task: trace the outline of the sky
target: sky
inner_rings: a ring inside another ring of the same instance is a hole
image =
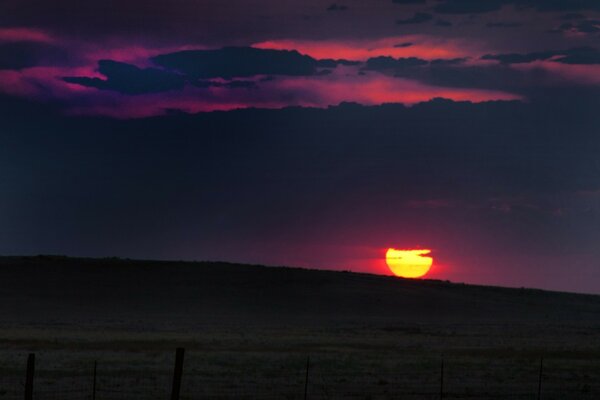
[[[93,2],[74,0],[4,0],[0,6],[0,255],[62,254],[80,256],[229,261],[390,274],[383,258],[387,249],[430,249],[434,262],[428,278],[480,284],[551,289],[600,294],[600,38],[600,3],[596,0],[353,0],[342,1],[240,0],[136,0]]]

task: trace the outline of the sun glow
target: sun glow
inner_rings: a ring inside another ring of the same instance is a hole
[[[424,256],[431,253],[431,250],[426,249],[398,250],[393,248],[389,248],[386,253],[386,262],[391,271],[397,276],[407,278],[418,278],[427,274],[431,267],[433,262],[433,258]]]

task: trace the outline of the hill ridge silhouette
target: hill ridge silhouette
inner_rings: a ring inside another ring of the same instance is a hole
[[[414,280],[363,273],[218,262],[200,262],[133,260],[116,258],[79,258],[43,255],[30,257],[0,257],[0,316],[5,324],[28,325],[127,326],[137,329],[160,329],[165,326],[174,329],[194,329],[209,325],[236,325],[273,326],[293,324],[326,326],[358,323],[395,325],[409,323],[466,323],[470,324],[539,323],[558,324],[571,323],[592,324],[600,322],[600,296],[533,289],[475,285],[435,280]]]

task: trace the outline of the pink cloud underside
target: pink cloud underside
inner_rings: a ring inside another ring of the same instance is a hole
[[[304,77],[282,80],[276,83],[278,89],[286,92],[303,93],[303,100],[310,105],[317,107],[335,104],[346,101],[351,101],[367,105],[376,105],[386,103],[401,103],[409,105],[441,97],[453,100],[478,102],[494,100],[520,100],[520,96],[500,91],[457,88],[436,87],[406,79],[391,77],[377,73],[371,73],[364,75],[352,75],[345,73],[349,69],[340,68],[331,76],[315,78],[309,77]]]
[[[50,100],[54,99],[67,100],[81,93],[93,96],[99,91],[79,85],[71,85],[64,82],[61,78],[65,76],[84,76],[92,78],[105,78],[95,70],[95,66],[84,66],[82,67],[35,67],[19,70],[0,70],[0,91],[7,94],[42,100]]]
[[[65,68],[36,67],[18,71],[0,71],[0,90],[16,95],[45,100],[59,99],[70,105],[67,112],[77,114],[106,115],[121,118],[137,118],[163,114],[169,109],[176,109],[188,112],[204,112],[252,107],[269,108],[280,108],[288,106],[326,107],[344,102],[355,102],[366,105],[377,105],[385,103],[402,103],[410,105],[440,97],[461,101],[519,100],[520,96],[499,91],[436,87],[405,79],[390,77],[375,72],[360,76],[354,67],[340,67],[332,74],[324,76],[294,77],[279,77],[273,80],[259,83],[257,88],[236,88],[214,87],[202,89],[189,86],[183,90],[133,96],[62,82],[62,76],[85,76],[105,79],[91,67]]]
[[[80,43],[76,40],[57,39],[47,32],[23,28],[0,28],[0,41],[26,40],[58,43],[67,47],[73,55],[71,66],[34,67],[18,70],[0,70],[0,92],[45,101],[59,100],[66,105],[66,112],[71,114],[104,115],[122,118],[136,118],[163,114],[171,109],[193,112],[204,112],[252,107],[265,108],[280,108],[290,106],[325,107],[345,102],[355,102],[366,105],[377,105],[385,103],[401,103],[409,105],[439,97],[460,101],[518,100],[520,96],[500,91],[462,88],[437,87],[405,79],[391,77],[375,72],[359,74],[360,67],[338,67],[328,76],[280,77],[267,81],[260,81],[261,76],[253,77],[257,84],[256,88],[232,88],[220,87],[198,88],[189,85],[183,90],[133,96],[65,82],[62,77],[73,76],[107,79],[97,71],[97,60],[108,59],[134,64],[141,68],[152,66],[150,58],[156,55],[181,50],[203,48],[199,46],[149,47],[138,44],[124,44],[117,41],[100,44]],[[426,59],[468,57],[474,57],[482,51],[476,41],[467,43],[457,39],[434,38],[426,35],[411,35],[373,40],[351,41],[272,41],[255,44],[256,47],[267,48],[296,49],[317,58],[340,58],[352,60],[364,60],[370,57],[385,55],[396,57],[418,57]],[[409,42],[410,46],[394,47]]]
[[[24,41],[33,42],[52,43],[56,40],[53,36],[46,32],[41,30],[26,28],[14,27],[16,28],[0,28],[0,42],[17,42]]]
[[[253,47],[264,49],[295,50],[318,59],[325,59],[329,58],[364,61],[371,57],[390,56],[395,58],[414,57],[428,60],[446,58],[453,58],[476,57],[485,52],[484,47],[475,40],[466,41],[461,39],[454,39],[438,38],[425,35],[408,35],[400,37],[393,37],[371,40],[326,40],[322,41],[294,40],[273,40],[252,44]],[[403,43],[412,43],[406,47],[394,47]]]

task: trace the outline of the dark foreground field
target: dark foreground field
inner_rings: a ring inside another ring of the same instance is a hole
[[[465,285],[434,281],[412,281],[362,274],[212,263],[153,262],[106,259],[99,260],[54,257],[0,258],[0,400],[22,398],[27,353],[36,353],[35,399],[91,399],[94,361],[98,361],[96,399],[169,399],[175,347],[186,348],[181,399],[219,398],[304,399],[307,357],[311,356],[307,391],[309,399],[440,399],[443,358],[443,398],[487,398],[537,399],[541,356],[543,360],[541,399],[600,399],[600,296]]]

